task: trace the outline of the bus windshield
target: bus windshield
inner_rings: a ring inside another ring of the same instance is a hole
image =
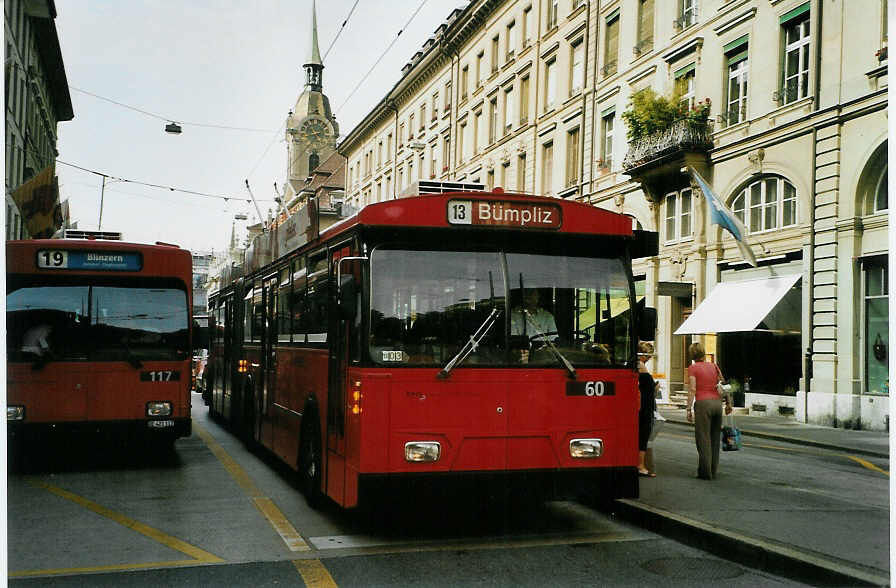
[[[370,353],[373,362],[392,365],[422,365],[445,366],[476,334],[473,351],[464,357],[464,365],[564,367],[558,352],[576,367],[631,366],[633,349],[631,284],[623,259],[506,251],[452,251],[399,249],[385,246],[374,249],[371,256]],[[494,320],[488,318],[497,310]]]
[[[188,356],[189,346],[188,304],[186,291],[166,281],[157,284],[145,279],[138,284],[111,281],[100,285],[76,281],[36,284],[18,283],[12,278],[7,295],[7,350],[10,361],[130,361],[183,359]]]

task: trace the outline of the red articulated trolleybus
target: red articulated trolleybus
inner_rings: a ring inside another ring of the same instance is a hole
[[[192,261],[189,251],[167,244],[146,245],[93,239],[7,241],[7,433],[24,447],[31,440],[43,438],[52,431],[116,433],[132,438],[146,438],[165,446],[191,433],[190,396]]]
[[[417,196],[373,204],[319,232],[313,208],[302,219],[299,213],[251,245],[243,276],[224,281],[210,299],[211,347],[206,398],[212,414],[230,423],[251,444],[261,444],[298,472],[304,494],[313,506],[325,495],[343,507],[354,507],[385,491],[462,483],[479,492],[491,482],[553,497],[584,495],[606,497],[637,496],[638,410],[636,347],[638,339],[652,339],[657,315],[635,299],[630,260],[657,253],[656,234],[632,230],[632,218],[579,203],[551,198],[471,190],[471,185],[453,184],[462,191]]]

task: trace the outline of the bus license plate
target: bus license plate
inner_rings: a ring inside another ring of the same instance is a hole
[[[148,421],[148,427],[153,428],[163,428],[174,427],[174,420],[156,420],[154,421]]]
[[[612,381],[578,381],[574,382],[567,382],[566,391],[566,396],[583,396],[590,397],[611,396],[615,396],[615,383]]]

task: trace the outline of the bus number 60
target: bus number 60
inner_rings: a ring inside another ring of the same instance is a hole
[[[603,396],[605,392],[605,383],[602,381],[589,381],[585,383],[585,396]]]

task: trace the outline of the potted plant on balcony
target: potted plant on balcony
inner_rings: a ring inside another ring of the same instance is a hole
[[[711,108],[711,102],[709,98],[702,100],[690,108],[682,101],[680,96],[676,94],[669,96],[659,95],[651,88],[646,88],[633,94],[630,100],[628,108],[621,115],[627,126],[627,138],[629,143],[650,135],[669,129],[676,121],[683,120],[698,123],[704,123],[708,121]]]

